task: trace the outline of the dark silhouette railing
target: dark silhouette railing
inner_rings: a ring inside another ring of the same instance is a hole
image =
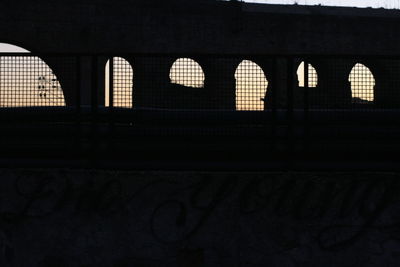
[[[221,168],[295,168],[301,166],[323,166],[333,164],[361,162],[363,167],[369,167],[371,162],[387,164],[400,147],[398,141],[400,114],[400,58],[372,56],[230,55],[82,55],[48,54],[40,55],[7,53],[0,56],[0,99],[2,158],[4,162],[12,163],[26,159],[68,160],[69,164],[83,162],[104,166],[121,164],[130,167],[149,167],[155,164],[161,168]]]

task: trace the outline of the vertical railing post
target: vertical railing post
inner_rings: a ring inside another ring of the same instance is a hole
[[[75,57],[76,79],[75,83],[76,89],[76,108],[75,106],[76,114],[76,135],[75,133],[76,140],[75,138],[76,146],[78,151],[78,155],[82,154],[81,153],[82,145],[81,141],[82,143],[83,137],[82,139],[81,123],[82,119],[81,104],[81,58],[79,55]]]
[[[109,106],[110,110],[112,110],[114,106],[114,57],[111,57],[109,61],[109,86],[108,84],[109,90]]]
[[[303,106],[304,104],[304,109],[305,115],[308,115],[309,105],[309,62],[306,58],[304,61],[304,101]]]
[[[308,144],[309,124],[309,60],[305,58],[304,63],[304,99],[303,103],[304,113],[304,120],[303,124],[304,130],[304,142],[303,140],[304,149],[307,150],[308,148]]]
[[[91,110],[93,114],[93,115],[97,113],[98,109],[98,60],[97,56],[92,56],[92,77],[91,96]]]
[[[76,108],[75,106],[78,115],[82,114],[81,113],[81,56],[77,55],[75,58],[76,77],[76,85],[75,83],[76,89]]]
[[[273,149],[276,153],[278,148],[277,143],[278,139],[277,138],[277,121],[278,123],[277,114],[277,90],[278,86],[277,77],[277,70],[278,66],[277,62],[277,58],[275,55],[272,60],[271,86],[270,86],[272,102],[271,104],[272,106],[272,123],[271,130],[273,146]]]
[[[98,142],[97,130],[98,116],[98,59],[96,55],[92,55],[92,64],[91,71],[92,69],[91,97],[91,142],[89,154],[91,155],[92,159],[95,159],[97,154]]]
[[[287,112],[288,134],[288,142],[287,157],[289,170],[293,167],[294,155],[295,150],[294,147],[295,146],[294,139],[294,101],[293,92],[294,94],[293,85],[293,70],[294,58],[292,57],[288,57],[286,58],[287,68]]]
[[[109,100],[109,115],[108,113],[109,119],[109,127],[108,146],[110,151],[112,151],[112,147],[114,132],[114,57],[109,58],[109,80],[108,78],[109,84],[108,83],[109,91],[109,96],[108,94]]]

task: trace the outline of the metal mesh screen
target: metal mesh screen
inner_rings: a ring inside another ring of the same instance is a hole
[[[135,84],[135,88],[137,95],[136,102],[138,107],[161,109],[203,109],[211,107],[211,99],[209,94],[204,90],[205,82],[205,75],[202,68],[199,63],[189,58],[179,58],[171,57],[138,57],[135,59],[141,67],[137,67],[138,80]]]
[[[301,108],[305,107],[310,108],[317,108],[324,104],[325,100],[323,96],[323,90],[320,88],[318,88],[318,73],[314,67],[311,63],[307,63],[307,69],[305,66],[306,63],[303,60],[299,65],[296,72],[297,76],[297,87],[295,92],[293,93],[294,97],[294,107],[298,107]]]
[[[374,77],[369,68],[362,64],[357,63],[352,70],[349,76],[349,82],[351,83],[352,97],[352,104],[366,104],[373,103],[374,99],[374,93],[375,81]]]
[[[236,110],[244,110],[251,111],[264,110],[265,104],[264,100],[267,92],[268,82],[263,71],[260,66],[253,62],[248,60],[243,60],[239,65],[237,69],[235,74],[236,84]]]
[[[195,61],[189,58],[180,58],[174,62],[171,68],[170,73],[170,79],[172,83],[189,87],[200,88],[204,87],[204,83],[205,77],[204,73],[200,65]]]
[[[30,56],[4,56],[0,58],[0,107],[22,107],[45,106],[65,106],[65,102],[61,86],[53,72],[45,62],[38,57]]]
[[[123,108],[132,108],[133,104],[133,70],[131,65],[124,58],[118,57],[113,57],[113,70],[112,68],[113,75],[113,106]],[[110,79],[109,81],[110,73],[110,66],[109,60],[106,65],[106,79],[105,84],[106,89],[105,98],[106,106],[110,106]]]
[[[310,108],[323,109],[344,109],[353,108],[360,109],[369,108],[374,108],[374,102],[375,98],[374,94],[375,80],[369,68],[359,63],[354,66],[354,62],[351,58],[331,57],[317,57],[309,59],[312,62],[318,62],[318,66],[323,74],[323,79],[319,81],[317,70],[310,63],[306,70],[303,61],[297,71],[299,84],[298,85],[299,91],[294,93],[295,97],[295,104],[299,107],[305,106]],[[308,80],[308,88],[305,87],[306,80]],[[303,103],[302,99],[306,100]]]
[[[91,91],[91,86],[96,87],[104,82],[104,77],[86,70],[89,64],[90,57],[80,56],[44,55],[40,57],[23,54],[4,54],[0,59],[0,107],[66,106],[73,106],[78,96],[83,96],[81,105],[91,105],[90,98],[95,93],[105,100],[105,105],[110,106],[111,99],[114,107],[128,108],[205,110],[248,111],[261,111],[275,108],[284,109],[290,107],[299,108],[308,107],[314,109],[336,109],[391,108],[399,106],[398,79],[400,61],[394,59],[335,57],[325,57],[321,56],[308,58],[260,56],[253,60],[263,64],[263,69],[254,62],[238,56],[200,56],[196,57],[202,65],[189,58],[181,58],[171,55],[127,55],[126,58],[135,58],[135,78],[131,65],[123,57],[113,57],[111,70],[109,62],[105,68],[105,97],[102,92]],[[369,68],[362,64],[354,62],[365,62],[375,70],[378,81],[377,85],[374,77]],[[62,82],[63,88],[49,65],[53,67]],[[102,72],[105,66],[99,63],[97,68]],[[110,100],[110,82],[112,82],[113,93]],[[77,71],[79,63],[83,71]],[[92,80],[103,80],[97,84]],[[88,90],[78,94],[78,90]],[[109,79],[112,70],[112,80]]]
[[[308,69],[307,73],[306,70],[304,68],[305,63],[303,62],[302,61],[298,68],[297,72],[299,87],[305,87],[306,73],[308,74],[308,86],[309,88],[313,88],[317,87],[318,83],[318,75],[316,69],[310,64],[308,64]]]

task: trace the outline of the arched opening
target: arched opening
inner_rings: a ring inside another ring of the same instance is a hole
[[[351,71],[348,79],[351,84],[352,98],[352,104],[366,104],[374,102],[374,95],[375,79],[372,73],[369,68],[364,65],[358,62]]]
[[[261,67],[252,61],[248,60],[243,60],[238,66],[235,73],[236,85],[236,110],[251,111],[264,110],[264,99],[266,95],[268,84],[268,82],[265,76],[264,72]]]
[[[113,57],[113,66],[112,70],[113,74],[113,86],[113,107],[128,108],[132,108],[133,98],[133,71],[132,67],[128,61],[123,58],[119,57]],[[105,67],[105,105],[106,107],[110,106],[110,60],[108,60]]]
[[[48,65],[41,59],[35,56],[26,56],[23,54],[30,54],[28,50],[17,46],[5,43],[0,43],[0,53],[14,53],[11,55],[0,56],[0,107],[24,107],[47,106],[65,106],[65,101],[63,92],[60,84],[57,78]]]
[[[313,88],[317,87],[318,83],[318,75],[316,69],[310,64],[308,64],[308,76],[307,74],[308,80],[308,86],[309,88]],[[305,68],[305,64],[304,62],[305,61],[301,62],[297,70],[298,84],[299,87],[305,87],[306,77]]]
[[[169,75],[171,83],[180,85],[188,87],[199,88],[203,88],[204,84],[205,76],[202,68],[197,62],[192,59],[188,58],[180,58],[174,62],[170,70],[170,74]]]

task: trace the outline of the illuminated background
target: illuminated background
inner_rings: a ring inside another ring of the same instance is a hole
[[[400,8],[400,0],[246,0],[242,2],[260,3],[277,4],[294,4],[296,3],[302,5],[317,5],[340,6],[360,7],[389,8]]]
[[[21,56],[17,57],[11,56],[1,56],[0,61],[0,107],[36,106],[65,106],[64,98],[61,85],[52,71],[47,64],[37,57]],[[236,110],[265,110],[264,100],[268,89],[268,74],[265,74],[261,67],[249,60],[243,60],[232,75],[236,82]],[[132,108],[134,93],[134,68],[123,58],[113,57],[114,73],[113,85],[114,91],[113,98],[115,107]],[[171,84],[176,84],[200,89],[204,87],[205,76],[202,67],[195,61],[189,58],[179,58],[172,64],[169,76]],[[350,73],[348,79],[351,84],[353,103],[368,103],[374,101],[374,94],[375,80],[370,70],[362,64],[356,64]],[[309,87],[318,87],[318,71],[310,64],[308,68],[309,78]],[[109,106],[109,61],[105,67],[105,106]],[[7,44],[0,44],[1,52],[18,52],[27,53],[28,51],[22,48]],[[305,80],[304,75],[304,63],[300,63],[297,70],[298,82],[298,87],[304,87]]]

